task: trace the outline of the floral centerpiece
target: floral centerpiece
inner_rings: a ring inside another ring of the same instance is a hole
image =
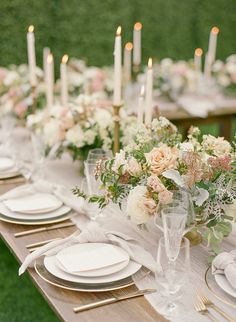
[[[52,153],[57,156],[60,156],[62,152],[66,151],[70,152],[74,160],[78,159],[85,160],[90,149],[101,148],[105,150],[105,151],[112,150],[113,144],[114,129],[113,110],[111,106],[104,108],[99,96],[97,94],[89,95],[80,94],[76,99],[70,101],[68,108],[63,108],[62,106],[58,105],[53,106],[49,112],[47,109],[31,115],[27,118],[27,123],[28,127],[32,128],[36,133],[41,134],[46,145],[47,153]],[[123,133],[128,124],[132,124],[136,121],[135,117],[129,116],[128,117],[124,110],[121,114],[121,130],[120,134],[122,143]]]
[[[28,77],[29,72],[27,65],[20,65],[18,66],[12,65],[8,68],[0,68],[0,102],[1,106],[0,115],[2,116],[7,114],[11,114],[19,119],[24,120],[32,111],[33,100],[32,97],[31,89]],[[37,79],[37,86],[34,94],[36,102],[36,108],[42,108],[45,102],[44,93],[45,89],[43,83],[43,73],[41,69],[37,67],[36,69]]]
[[[112,159],[107,161],[99,162],[95,174],[101,181],[101,189],[104,193],[98,196],[88,196],[77,188],[74,189],[74,193],[87,199],[91,202],[98,202],[101,208],[111,202],[121,205],[126,200],[126,214],[137,224],[146,223],[152,215],[158,211],[160,204],[167,204],[172,202],[173,192],[179,189],[183,189],[189,193],[194,203],[195,215],[191,224],[196,229],[200,229],[208,244],[215,245],[220,243],[231,231],[231,223],[234,219],[230,210],[236,199],[236,167],[234,147],[227,141],[220,137],[217,138],[211,135],[205,135],[201,136],[198,128],[191,128],[187,139],[182,141],[176,127],[165,118],[161,117],[158,119],[154,119],[150,127],[140,126],[133,127],[129,134],[131,142]]]

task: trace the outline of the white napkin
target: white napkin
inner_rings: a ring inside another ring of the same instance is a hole
[[[213,275],[218,274],[224,274],[226,278],[233,288],[236,289],[236,249],[228,253],[227,252],[223,252],[216,256],[212,263],[212,273]]]
[[[35,183],[23,185],[19,187],[13,189],[6,193],[1,196],[0,197],[0,201],[22,197],[24,197],[28,195],[31,195],[37,192],[48,193],[54,194],[57,197],[66,205],[77,211],[81,211],[81,200],[75,196],[74,196],[72,192],[63,186],[50,183],[50,182],[44,180],[40,180],[36,182]]]
[[[206,98],[190,95],[183,95],[178,99],[177,104],[180,106],[190,114],[194,116],[201,117],[203,118],[208,116],[209,111],[210,111],[214,110],[216,106],[213,100]]]
[[[150,253],[140,246],[138,242],[134,239],[118,231],[112,231],[106,230],[100,227],[98,223],[94,222],[90,222],[82,232],[78,231],[66,238],[58,240],[53,241],[29,254],[25,259],[19,270],[19,275],[25,272],[26,268],[39,257],[45,254],[50,255],[48,256],[57,254],[60,250],[69,246],[76,243],[99,242],[105,243],[109,243],[109,242],[122,248],[128,253],[131,259],[153,271],[155,271],[156,267],[155,261]]]

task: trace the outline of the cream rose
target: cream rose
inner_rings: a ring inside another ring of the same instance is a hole
[[[153,214],[157,207],[153,199],[149,198],[146,197],[147,192],[148,192],[146,187],[144,186],[138,186],[131,190],[130,192],[127,199],[127,215],[130,216],[131,220],[137,224],[142,224],[147,222],[150,214]]]
[[[127,163],[126,169],[130,174],[131,175],[133,176],[137,176],[141,173],[142,169],[142,168],[140,164],[136,159],[132,157],[132,158],[129,159]]]
[[[152,173],[158,175],[167,170],[176,168],[176,163],[178,156],[178,149],[174,147],[173,148],[166,146],[168,145],[163,144],[162,146],[153,148],[151,152],[145,154],[146,159]]]

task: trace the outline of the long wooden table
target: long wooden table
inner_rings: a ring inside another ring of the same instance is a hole
[[[61,320],[67,322],[81,321],[86,322],[118,322],[122,321],[126,322],[151,322],[158,321],[163,322],[168,320],[158,314],[144,297],[127,300],[91,310],[75,314],[73,311],[73,307],[104,299],[112,296],[112,292],[96,293],[86,293],[64,290],[48,284],[39,277],[33,268],[29,268],[28,271],[32,281]],[[32,226],[17,225],[3,222],[0,221],[0,232],[2,238],[21,264],[28,252],[25,245],[41,241],[48,240],[57,237],[65,237],[74,232],[76,228],[72,227],[45,232],[35,234],[18,238],[14,238],[14,233],[32,228]],[[15,187],[15,185],[8,184],[0,186],[0,195]],[[131,292],[135,290],[135,285],[115,293],[113,294],[120,294],[124,292]]]
[[[219,124],[219,135],[230,141],[232,138],[233,121],[236,116],[236,99],[235,101],[235,105],[231,102],[230,106],[222,106],[222,108],[217,108],[216,110],[209,112],[208,116],[204,118],[193,116],[183,109],[179,107],[176,108],[176,103],[168,103],[173,105],[173,110],[170,108],[161,110],[161,114],[167,118],[171,121],[177,126],[182,128],[185,137],[191,125],[195,126],[204,125],[208,125]],[[160,104],[161,107],[161,101]]]

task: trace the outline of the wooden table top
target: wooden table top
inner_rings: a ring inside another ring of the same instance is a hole
[[[108,292],[100,293],[85,293],[65,290],[51,285],[42,280],[37,274],[33,268],[29,268],[28,272],[33,282],[49,304],[62,321],[69,322],[79,321],[88,322],[118,322],[122,321],[126,322],[154,322],[158,321],[162,322],[167,321],[165,318],[159,315],[144,297],[127,300],[91,310],[75,314],[73,311],[73,307],[108,298],[117,293]],[[0,221],[0,232],[2,238],[14,254],[21,264],[28,252],[25,245],[57,237],[65,237],[74,232],[77,228],[71,227],[44,232],[18,238],[14,238],[14,233],[17,232],[30,229],[36,227],[11,224]],[[8,184],[0,186],[0,195],[16,186],[14,185]],[[119,292],[131,292],[135,290],[136,286],[131,286]]]

